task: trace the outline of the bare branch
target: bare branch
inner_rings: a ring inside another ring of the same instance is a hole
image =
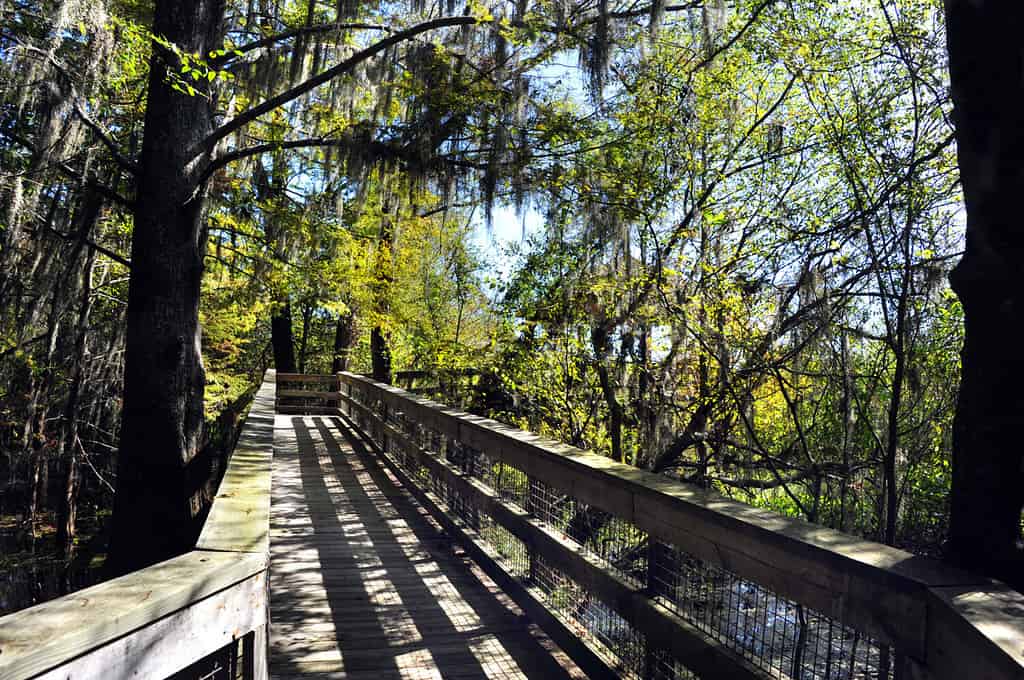
[[[109,134],[82,109],[78,96],[73,85],[71,85],[71,95],[75,112],[78,117],[90,130],[108,150],[119,167],[131,174],[136,174],[138,170],[138,164],[122,155],[116,144]]]

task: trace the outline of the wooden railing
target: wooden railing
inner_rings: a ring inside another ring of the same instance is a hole
[[[1024,597],[1005,586],[903,551],[769,512],[483,418],[464,413],[352,373],[321,377],[324,392],[339,388],[340,409],[393,469],[493,578],[593,676],[736,678],[849,678],[1024,679]]]
[[[338,381],[335,375],[326,375],[279,373],[277,377],[277,386],[275,407],[278,413],[287,414],[299,414],[336,413],[338,408]]]
[[[251,407],[195,550],[164,562],[39,605],[0,618],[0,679],[17,680],[24,678],[226,678],[267,679],[268,573],[269,549],[270,469],[273,445],[275,393],[275,374],[268,371]]]

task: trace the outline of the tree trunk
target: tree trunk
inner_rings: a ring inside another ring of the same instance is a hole
[[[309,335],[314,307],[310,301],[303,302],[302,313],[302,318],[303,322],[301,339],[300,340],[299,363],[299,373],[306,373],[307,352],[308,348]]]
[[[83,249],[80,242],[72,250],[60,276],[52,280],[44,278],[45,286],[49,287],[50,308],[47,323],[45,358],[42,363],[41,377],[33,383],[24,429],[23,444],[32,461],[32,487],[28,513],[33,537],[35,534],[35,523],[38,513],[48,504],[49,474],[49,453],[47,445],[46,429],[48,396],[55,381],[54,355],[57,347],[60,326],[64,310],[65,297],[72,293],[71,278],[73,272],[77,272],[78,259]]]
[[[142,149],[139,164],[132,244],[132,267],[127,310],[123,415],[121,424],[117,484],[109,564],[113,573],[125,573],[174,556],[189,547],[195,535],[194,520],[197,512],[185,469],[198,450],[204,417],[203,406],[205,374],[200,351],[199,302],[206,238],[202,224],[203,192],[198,180],[208,154],[200,143],[212,130],[214,102],[201,91],[193,97],[175,90],[167,74],[177,75],[175,56],[154,44],[149,81]],[[160,0],[155,5],[153,31],[189,53],[205,54],[222,47],[223,0]]]
[[[966,251],[949,278],[964,307],[965,341],[962,351],[962,381],[954,426],[953,476],[948,556],[953,561],[1024,587],[1024,557],[1020,543],[1022,507],[1024,503],[1024,450],[1019,441],[1024,427],[1024,357],[1019,344],[1024,332],[1024,280],[1018,271],[1024,259],[1024,227],[1020,213],[1020,197],[1024,192],[1024,174],[1019,163],[1024,156],[1024,58],[1020,28],[1024,23],[1024,4],[1017,2],[979,2],[968,0],[947,0],[946,7],[952,90],[961,173],[967,216]]]
[[[610,441],[612,459],[618,462],[624,462],[622,447],[622,435],[624,410],[616,392],[617,384],[613,380],[605,361],[611,350],[610,343],[610,336],[611,330],[606,319],[600,318],[593,322],[591,330],[591,342],[594,353],[595,368],[598,374],[603,396],[608,410],[608,416],[607,429]]]
[[[88,326],[92,300],[92,287],[91,282],[95,251],[90,251],[83,274],[81,300],[78,317],[68,397],[65,407],[61,437],[61,446],[67,455],[66,471],[60,505],[57,529],[57,548],[61,556],[70,556],[74,551],[74,542],[77,532],[77,502],[80,484],[80,469],[78,435],[78,412],[84,373],[84,367]]]
[[[72,555],[77,526],[77,501],[80,483],[79,465],[78,428],[79,406],[85,370],[85,358],[89,319],[92,303],[92,275],[95,258],[95,250],[89,249],[81,275],[81,290],[78,314],[75,330],[68,395],[64,409],[57,458],[62,459],[67,454],[63,491],[58,509],[57,534],[57,548],[60,556]],[[84,247],[94,226],[100,218],[103,206],[102,198],[95,192],[87,190],[79,220],[77,248]]]
[[[353,338],[353,316],[350,311],[340,315],[336,323],[332,368],[333,373],[342,372],[348,370],[348,361],[350,349]]]
[[[276,370],[281,373],[296,373],[296,365],[293,337],[290,302],[286,298],[276,306],[271,318],[271,336],[274,358],[274,365]]]
[[[382,326],[378,325],[373,328],[371,335],[371,356],[372,378],[377,381],[386,383],[390,383],[391,376],[390,353]]]
[[[387,202],[385,201],[375,256],[375,274],[376,278],[375,311],[380,318],[390,312],[390,287],[393,279],[391,253],[394,236]],[[379,321],[371,331],[371,367],[373,380],[390,384],[391,360],[386,334],[382,325]]]

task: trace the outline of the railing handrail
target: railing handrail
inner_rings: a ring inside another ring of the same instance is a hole
[[[505,462],[590,505],[610,513],[687,552],[893,645],[928,678],[1024,678],[1024,596],[1001,583],[964,572],[938,561],[727,499],[716,494],[485,418],[467,413],[350,372],[337,375],[340,383],[368,390],[372,398],[403,411],[406,417]]]
[[[18,680],[60,671],[60,677],[123,677],[130,670],[134,677],[166,677],[209,655],[247,633],[255,632],[249,676],[266,677],[267,570],[269,562],[270,469],[274,433],[275,372],[268,370],[256,394],[195,549],[183,555],[0,618],[0,678]],[[126,648],[135,656],[125,659]]]

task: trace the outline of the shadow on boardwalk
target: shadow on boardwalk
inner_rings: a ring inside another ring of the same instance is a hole
[[[310,677],[327,678],[560,678],[583,676],[471,562],[455,553],[449,539],[391,475],[387,474],[341,419],[330,417],[278,417],[275,446],[272,523],[271,610],[271,673],[274,678]]]

